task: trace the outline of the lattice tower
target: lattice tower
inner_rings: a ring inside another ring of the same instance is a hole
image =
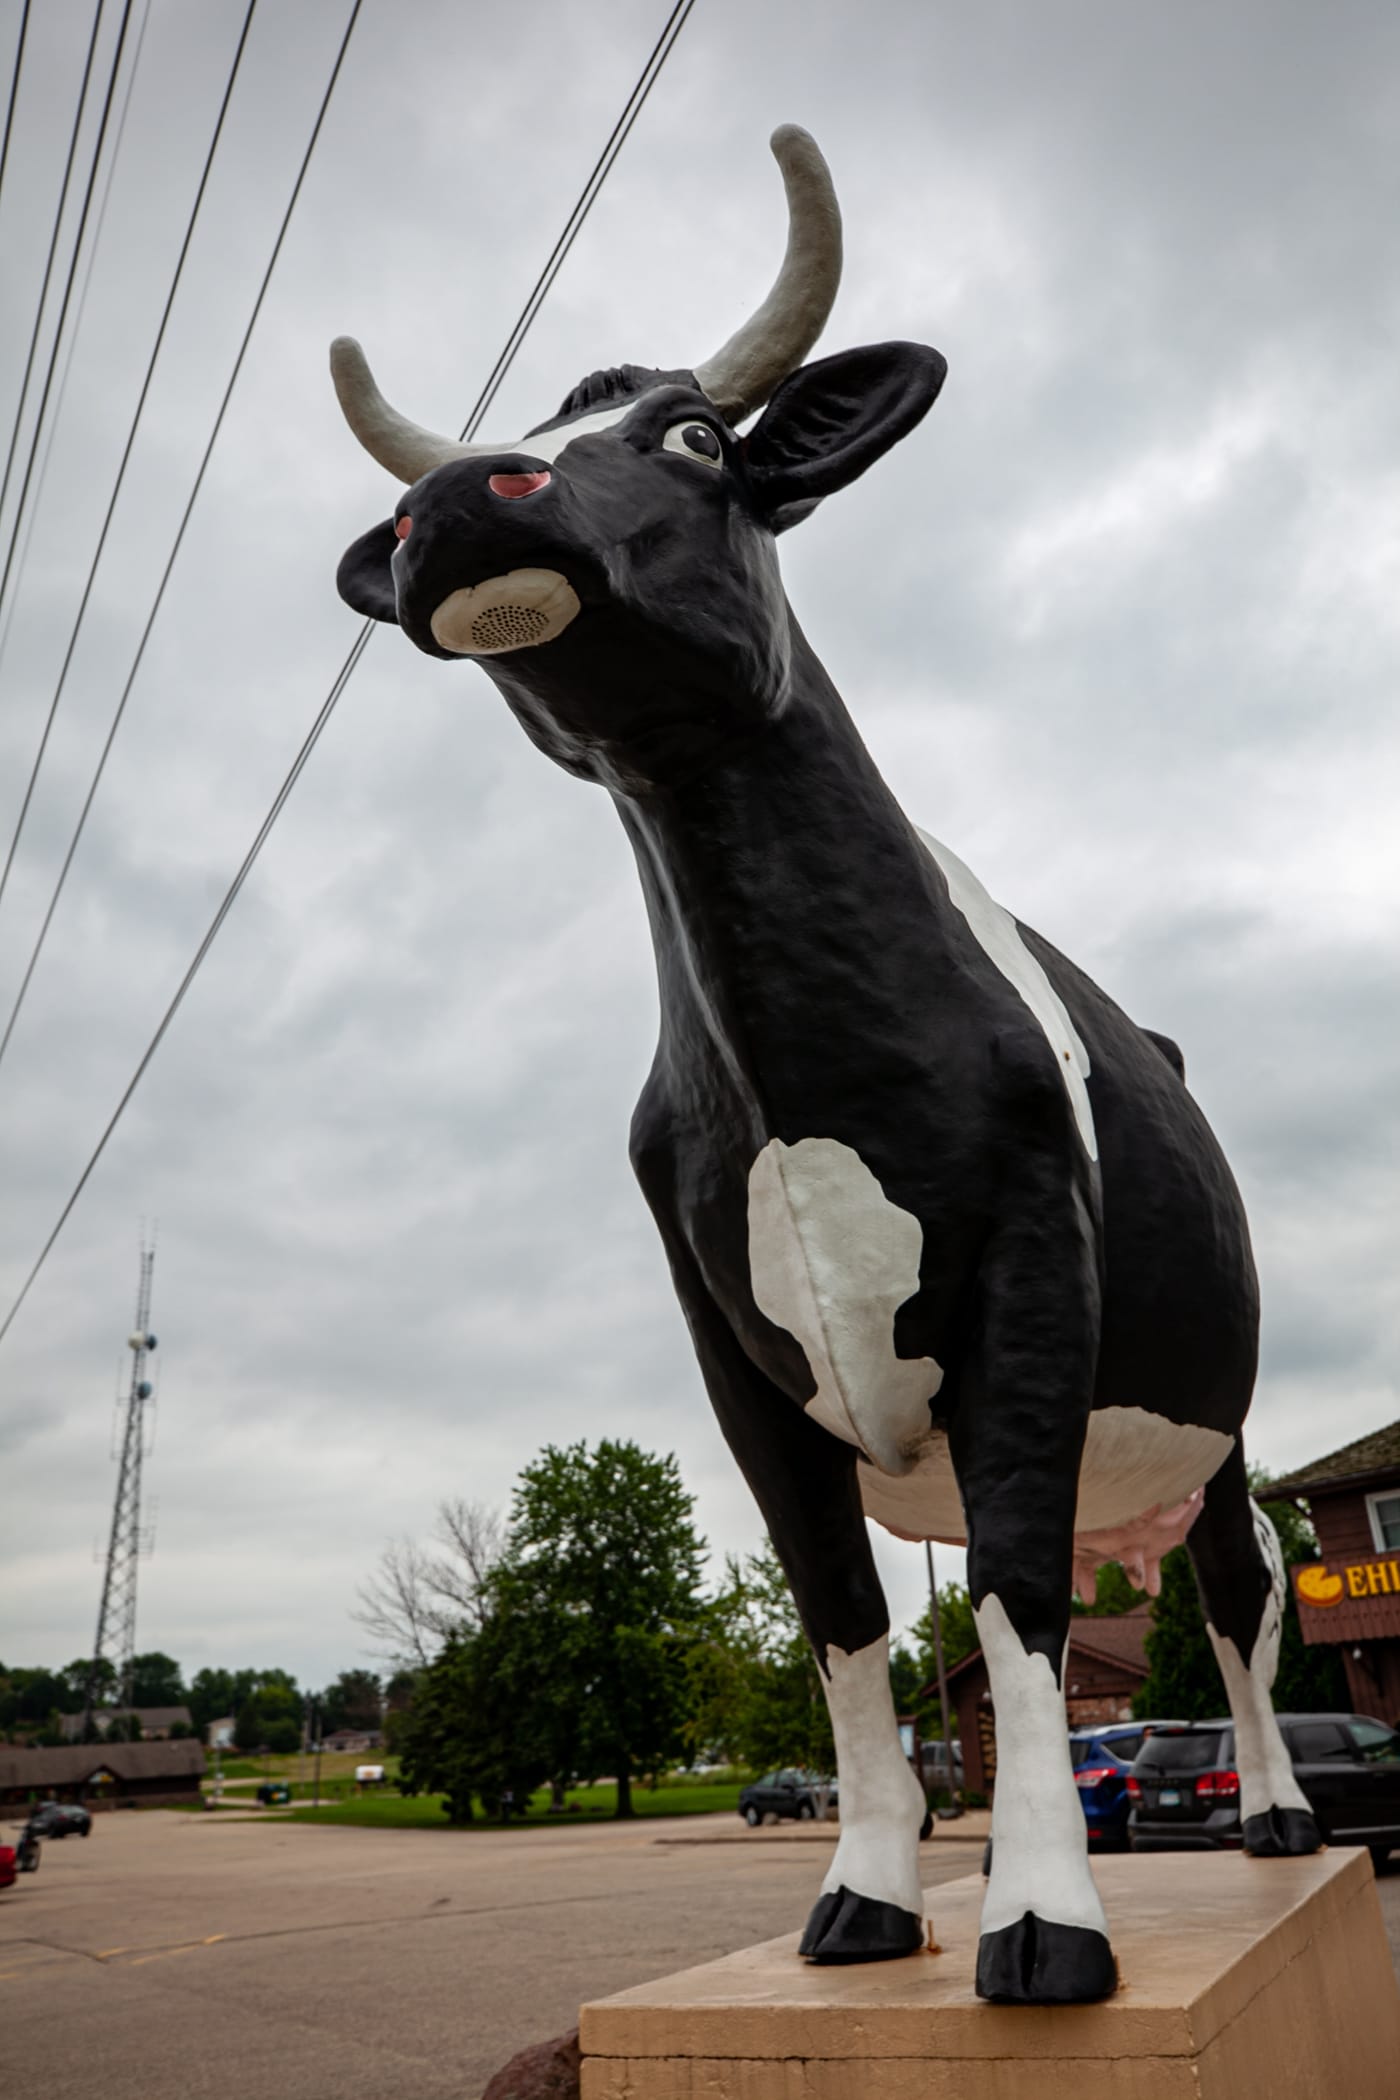
[[[146,1375],[148,1355],[156,1348],[156,1337],[150,1330],[151,1296],[155,1249],[142,1245],[135,1322],[127,1341],[132,1352],[131,1380],[123,1418],[118,1477],[97,1628],[85,1699],[85,1724],[99,1704],[98,1672],[103,1658],[115,1665],[115,1707],[126,1710],[132,1703],[139,1562],[148,1548],[141,1521],[142,1462],[146,1444],[146,1406],[154,1390]]]

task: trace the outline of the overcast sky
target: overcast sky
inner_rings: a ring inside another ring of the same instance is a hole
[[[1392,5],[840,5],[700,1],[483,433],[512,440],[598,365],[701,360],[764,294],[785,238],[770,128],[803,122],[827,152],[845,211],[847,272],[823,348],[899,335],[937,344],[951,373],[932,416],[895,454],[781,543],[790,597],[904,806],[1144,1023],[1174,1034],[1246,1193],[1263,1280],[1265,1344],[1249,1454],[1281,1470],[1397,1416],[1397,659],[1400,655],[1400,295],[1396,267],[1400,19]],[[479,669],[433,661],[379,632],[210,959],[0,1354],[0,1657],[59,1665],[90,1647],[114,1476],[109,1443],[143,1218],[159,1220],[157,1550],[142,1572],[138,1641],[199,1665],[282,1664],[314,1684],[364,1659],[353,1594],[391,1536],[425,1536],[443,1494],[500,1502],[542,1443],[613,1434],[676,1453],[715,1553],[758,1543],[757,1513],[713,1423],[625,1140],[656,1032],[653,964],[633,865],[611,805],[532,749]],[[661,0],[509,8],[368,0],[172,585],[0,1082],[0,1318],[30,1267],[357,631],[333,587],[337,557],[398,495],[340,422],[325,368],[332,335],[360,335],[391,398],[420,422],[459,427],[665,19]],[[262,0],[191,263],[0,924],[0,999],[7,1011],[155,589],[346,19],[347,0]],[[243,2],[153,0],[129,120],[0,676],[0,845],[8,843],[230,63]],[[13,415],[91,13],[87,0],[35,10],[0,215],[0,436]],[[889,1539],[878,1547],[897,1626],[922,1607],[922,1555]],[[4,0],[0,65],[9,66],[20,6]]]

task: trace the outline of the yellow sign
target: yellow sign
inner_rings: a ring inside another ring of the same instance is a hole
[[[1297,1593],[1300,1599],[1315,1607],[1324,1608],[1336,1605],[1345,1597],[1350,1600],[1362,1600],[1377,1596],[1400,1596],[1400,1558],[1349,1565],[1340,1573],[1332,1573],[1323,1565],[1313,1565],[1297,1571],[1295,1579]]]
[[[1296,1586],[1299,1597],[1315,1606],[1330,1606],[1340,1601],[1345,1591],[1342,1577],[1329,1574],[1326,1568],[1320,1565],[1307,1567],[1297,1573]]]

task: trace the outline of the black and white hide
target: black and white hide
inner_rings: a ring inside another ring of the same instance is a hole
[[[408,423],[380,396],[356,344],[336,344],[332,370],[351,427],[404,486],[393,516],[350,548],[338,573],[342,596],[434,655],[476,657],[535,744],[611,796],[634,849],[657,955],[660,1042],[632,1127],[632,1159],[662,1236],[712,1402],[781,1557],[823,1673],[838,1751],[842,1832],[801,1946],[815,1962],[862,1962],[912,1953],[923,1934],[917,1847],[926,1804],[898,1743],[887,1672],[888,1618],[867,1539],[866,1513],[905,1538],[967,1541],[971,1592],[999,1724],[993,1848],[976,1975],[985,1998],[1050,2003],[1094,1999],[1115,1989],[1115,1969],[1068,1758],[1062,1679],[1073,1582],[1115,1557],[1151,1586],[1162,1551],[1187,1534],[1237,1728],[1246,1847],[1256,1853],[1309,1851],[1319,1839],[1271,1714],[1283,1585],[1276,1539],[1248,1496],[1241,1436],[1256,1365],[1257,1288],[1239,1194],[1169,1042],[1140,1028],[1054,948],[996,904],[953,851],[917,830],[892,797],[784,598],[774,540],[914,430],[940,391],[946,366],[935,350],[897,341],[802,363],[825,320],[840,268],[839,216],[824,163],[805,132],[775,134],[793,225],[783,272],[756,317],[696,372],[621,368],[592,375],[551,419],[511,445],[461,447]]]

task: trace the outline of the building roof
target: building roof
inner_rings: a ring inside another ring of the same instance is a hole
[[[1373,1475],[1400,1475],[1400,1420],[1360,1438],[1272,1483],[1261,1493],[1260,1500],[1338,1486],[1357,1484]]]
[[[196,1738],[171,1741],[102,1743],[55,1747],[25,1747],[0,1743],[0,1789],[80,1784],[100,1770],[108,1770],[120,1781],[204,1774],[205,1762],[203,1747]]]
[[[1145,1650],[1145,1638],[1152,1624],[1150,1606],[1142,1606],[1126,1613],[1102,1616],[1074,1615],[1070,1622],[1069,1649],[1071,1658],[1077,1654],[1118,1667],[1128,1675],[1145,1681],[1151,1673]],[[946,1674],[950,1683],[983,1660],[980,1646],[950,1668]],[[936,1696],[937,1684],[935,1680],[921,1690],[920,1699]]]

